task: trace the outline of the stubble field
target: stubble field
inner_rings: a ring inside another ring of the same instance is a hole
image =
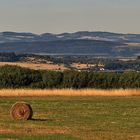
[[[140,96],[140,89],[115,89],[117,90],[113,89],[108,90],[92,89],[1,89],[0,92],[0,97],[17,97],[22,96],[22,97],[26,96],[30,97],[34,96],[32,97],[38,96],[36,97],[41,96]]]
[[[81,90],[81,95],[77,94],[76,96],[72,95],[67,96],[63,95],[59,96],[56,94],[39,96],[39,91],[37,97],[33,96],[33,91],[35,90],[17,90],[12,93],[18,93],[16,96],[6,97],[1,95],[0,99],[0,139],[7,140],[47,140],[108,140],[140,140],[140,96],[134,96],[136,93],[128,96],[107,96],[109,93],[104,96],[92,96],[90,95],[82,96],[82,92]],[[10,117],[9,112],[12,105],[18,101],[24,101],[30,103],[33,109],[34,114],[32,120],[26,121],[15,121]],[[26,93],[30,92],[32,96],[28,97],[21,96],[21,92],[18,91]],[[5,96],[8,92],[8,90],[4,90],[0,90],[0,95],[5,91]],[[9,94],[13,92],[10,90]],[[140,91],[137,89],[137,93]]]

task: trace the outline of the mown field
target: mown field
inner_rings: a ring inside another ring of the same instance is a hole
[[[63,64],[57,65],[59,64],[49,64],[37,63],[33,63],[19,62],[0,62],[0,66],[6,66],[4,65],[15,66],[19,66],[23,68],[27,68],[37,70],[48,70],[59,71],[57,70],[62,71],[67,70],[66,66],[65,68]]]
[[[5,140],[140,140],[140,96],[126,96],[122,97],[114,96],[115,97],[109,96],[63,96],[29,97],[16,96],[18,97],[0,97],[0,139]],[[31,104],[34,112],[33,119],[28,121],[15,121],[10,118],[9,112],[11,105],[17,101],[25,101]]]

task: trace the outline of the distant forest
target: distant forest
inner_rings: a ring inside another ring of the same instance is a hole
[[[85,88],[106,89],[112,89],[125,88],[123,89],[130,88],[140,88],[140,73],[133,72],[123,73],[118,73],[92,72],[86,72],[70,71],[58,72],[54,71],[34,70],[19,67],[15,66],[7,66],[9,65],[0,67],[0,88],[34,88],[45,89],[60,88],[58,89],[65,88],[71,88],[78,89]]]

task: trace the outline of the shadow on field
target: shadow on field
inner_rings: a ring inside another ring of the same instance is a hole
[[[39,119],[33,118],[30,120],[35,121],[41,121],[39,122],[48,121],[53,121],[53,119]]]

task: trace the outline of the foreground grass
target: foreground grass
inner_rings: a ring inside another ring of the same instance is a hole
[[[0,139],[9,140],[7,139],[32,140],[80,140],[78,139],[85,140],[139,140],[140,138],[140,96],[112,97],[87,96],[83,97],[65,96],[50,96],[46,97],[0,97]],[[12,104],[17,101],[25,101],[31,104],[34,112],[33,120],[25,121],[13,121],[9,115],[9,110]]]

